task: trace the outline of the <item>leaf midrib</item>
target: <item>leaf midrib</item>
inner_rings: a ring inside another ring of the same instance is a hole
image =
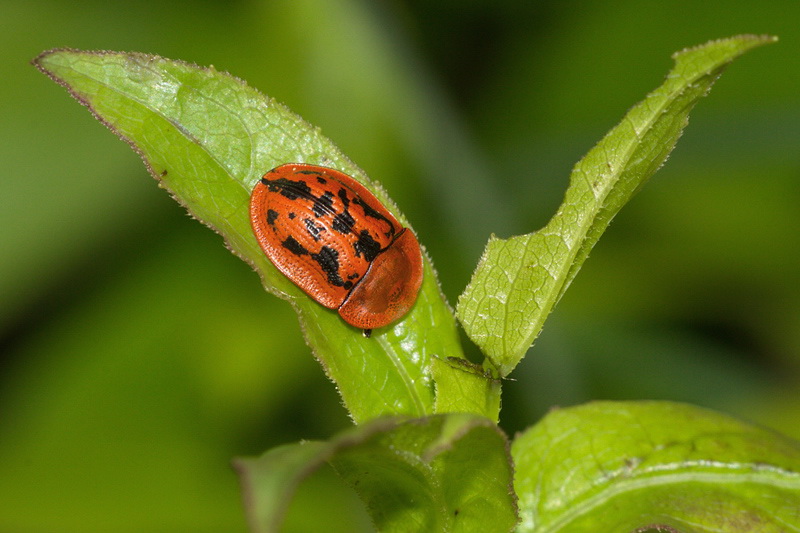
[[[400,360],[399,356],[384,336],[378,336],[378,343],[382,348],[387,357],[395,367],[399,376],[400,376],[403,384],[409,392],[409,396],[413,401],[416,416],[424,416],[432,414],[425,409],[425,405],[415,385],[415,381]]]
[[[778,468],[765,469],[762,465],[750,463],[735,463],[736,468],[731,464],[724,464],[730,470],[726,472],[692,472],[665,474],[653,476],[651,472],[646,472],[641,476],[622,481],[613,480],[613,484],[582,502],[569,505],[568,509],[551,523],[535,524],[536,533],[561,532],[571,523],[591,513],[593,509],[601,507],[609,501],[624,494],[644,489],[694,482],[706,483],[714,486],[727,485],[740,485],[746,482],[771,487],[781,487],[789,489],[800,490],[800,473]],[[770,480],[765,479],[769,474],[783,476]],[[679,468],[686,468],[688,463],[680,463]],[[701,463],[707,467],[708,463]]]

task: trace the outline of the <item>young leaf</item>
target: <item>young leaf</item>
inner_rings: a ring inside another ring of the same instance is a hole
[[[517,532],[567,532],[574,533],[604,531],[628,532],[670,527],[669,531],[717,532],[762,531],[800,531],[800,444],[768,430],[749,425],[719,413],[687,405],[668,402],[597,402],[573,408],[554,410],[535,426],[518,436],[512,445],[512,455],[516,466],[515,486],[519,500],[521,520]]]
[[[471,339],[478,344],[503,377],[516,366],[539,333],[544,321],[571,282],[599,238],[617,212],[664,162],[674,146],[688,120],[688,113],[699,99],[705,95],[726,66],[734,59],[752,48],[774,41],[772,37],[747,35],[716,41],[674,54],[675,65],[662,85],[629,111],[621,123],[609,132],[574,168],[564,200],[556,214],[544,228],[534,233],[505,239],[491,238],[473,276],[458,302],[457,315]]]
[[[315,303],[277,271],[261,251],[250,228],[247,203],[254,184],[268,170],[286,162],[304,162],[337,168],[363,183],[407,225],[387,195],[315,128],[281,105],[226,73],[144,54],[55,50],[41,54],[34,62],[39,69],[65,87],[101,121],[139,152],[151,174],[194,216],[222,235],[229,248],[258,271],[267,290],[291,303],[298,313],[308,344],[336,384],[355,422],[389,414],[425,415],[434,412],[434,385],[430,367],[432,357],[462,357],[454,319],[442,296],[431,263],[426,257],[423,285],[416,305],[403,320],[364,339],[360,331],[345,324],[336,313]],[[448,392],[457,404],[459,390]],[[281,334],[272,330],[265,323],[265,334]]]
[[[267,452],[259,458],[235,460],[235,465],[240,474],[248,517],[252,530],[260,533],[278,531],[288,502],[300,482],[327,461],[355,489],[365,503],[378,531],[384,532],[429,531],[456,532],[487,531],[510,531],[517,522],[515,498],[511,488],[512,478],[511,465],[505,436],[490,420],[470,415],[454,414],[418,419],[383,418],[346,431],[326,443],[314,442],[280,447]]]

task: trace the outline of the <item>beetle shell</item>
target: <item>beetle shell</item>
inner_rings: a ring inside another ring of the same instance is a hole
[[[369,190],[352,178],[337,170],[306,164],[293,163],[280,166],[266,173],[253,189],[250,204],[251,224],[259,245],[273,264],[296,285],[317,302],[328,308],[336,309],[346,322],[366,331],[385,326],[404,316],[414,304],[421,285],[423,270],[420,247],[412,231],[403,227]]]

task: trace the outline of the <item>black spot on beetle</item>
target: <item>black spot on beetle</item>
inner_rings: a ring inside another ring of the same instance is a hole
[[[289,212],[288,217],[288,218],[292,220],[296,218],[297,214],[293,212]]]
[[[267,214],[267,221],[268,225],[273,226],[279,215],[278,212],[271,209],[268,209]]]
[[[314,201],[312,208],[312,211],[316,217],[321,217],[327,214],[335,214],[336,212],[333,207],[333,196],[330,191],[326,191],[321,197],[312,197]]]
[[[362,230],[359,235],[358,239],[354,245],[355,256],[359,257],[363,256],[367,262],[372,262],[381,251],[380,244],[374,240],[368,230]]]
[[[348,234],[352,231],[355,221],[351,214],[345,211],[334,216],[331,226],[333,230],[343,234]]]
[[[314,200],[310,187],[303,181],[296,181],[285,178],[280,178],[273,180],[262,178],[261,182],[268,187],[268,191],[279,193],[290,200],[296,200],[300,198]]]
[[[353,285],[352,281],[344,281],[339,274],[339,252],[329,246],[323,246],[318,254],[311,254],[311,258],[316,261],[327,275],[328,282],[333,285],[338,287],[342,287],[349,290]]]
[[[354,198],[353,203],[362,207],[365,216],[386,222],[389,229],[385,234],[388,237],[392,237],[395,233],[396,228],[393,223],[382,214],[360,198]]]
[[[304,218],[303,221],[309,234],[315,241],[319,241],[321,237],[321,233],[325,231],[325,226],[315,224],[314,220],[310,218]]]
[[[319,172],[320,171],[308,169],[306,170],[297,170],[293,173],[303,175],[315,176],[317,182],[324,185],[329,181]]]
[[[386,221],[388,224],[389,222],[387,218],[379,212],[373,208],[366,202],[359,198],[354,198],[353,202],[361,206],[364,212],[365,216]]]
[[[283,241],[282,246],[292,253],[299,256],[309,254],[309,251],[304,247],[292,236],[289,236]]]
[[[338,190],[337,195],[342,202],[343,207],[343,211],[347,211],[349,209],[350,201],[350,197],[348,193],[348,189],[343,187]]]

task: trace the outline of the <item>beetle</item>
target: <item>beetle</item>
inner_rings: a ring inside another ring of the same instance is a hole
[[[336,310],[345,322],[363,330],[368,338],[373,329],[383,327],[403,317],[415,303],[423,277],[423,260],[418,240],[411,230],[403,227],[381,202],[364,186],[343,172],[330,168],[302,163],[288,163],[270,170],[256,183],[250,198],[250,217],[252,229],[262,250],[277,269],[315,301],[328,308]]]

